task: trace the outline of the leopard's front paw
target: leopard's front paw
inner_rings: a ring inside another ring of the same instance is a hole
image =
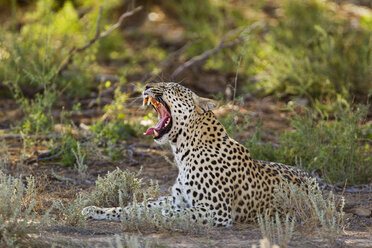
[[[98,209],[98,207],[94,206],[88,206],[83,209],[81,213],[83,213],[81,214],[87,218],[85,219],[93,219]]]

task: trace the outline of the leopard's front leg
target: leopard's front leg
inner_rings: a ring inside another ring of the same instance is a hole
[[[88,219],[101,220],[120,221],[124,213],[125,217],[129,216],[133,211],[134,207],[130,205],[124,208],[124,210],[120,207],[104,208],[93,206],[86,207],[82,210],[82,214]],[[170,206],[170,209],[177,210],[174,204],[174,197],[171,196],[159,197],[158,200],[150,202],[146,202],[146,208],[160,208],[165,209],[166,206]],[[145,210],[145,203],[141,203],[134,208],[138,211],[138,214]],[[166,215],[165,211],[162,215]]]

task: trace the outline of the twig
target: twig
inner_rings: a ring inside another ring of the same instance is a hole
[[[247,43],[245,43],[239,56],[238,63],[235,74],[234,81],[233,95],[232,104],[232,115],[231,115],[233,119],[232,122],[232,126],[233,128],[232,133],[235,133],[235,123],[234,119],[235,115],[235,110],[234,108],[236,95],[238,80],[238,72],[241,65],[241,62],[243,57],[243,53],[245,50]],[[261,22],[257,22],[253,24],[252,25],[246,32],[249,33],[258,26],[262,24]]]
[[[102,15],[103,7],[100,7],[99,14],[97,20],[96,28],[96,32],[95,36],[84,45],[80,47],[74,47],[70,50],[68,55],[57,71],[57,75],[59,75],[65,70],[66,70],[69,65],[72,61],[75,53],[80,53],[82,52],[91,46],[98,40],[106,36],[119,27],[123,23],[124,19],[133,15],[142,9],[142,5],[130,11],[125,13],[121,15],[118,21],[118,22],[113,25],[103,33],[100,32],[100,23]]]
[[[222,37],[217,46],[212,49],[208,50],[201,54],[194,57],[178,67],[173,73],[171,77],[174,78],[176,77],[185,70],[194,65],[198,63],[200,63],[206,60],[207,58],[216,53],[220,50],[226,48],[232,47],[237,45],[248,39],[241,36],[237,39],[233,41],[225,43],[226,40],[233,35],[241,31],[242,29],[243,28],[238,28],[231,31],[230,31]],[[247,31],[247,32],[251,32],[252,31],[259,26],[260,22],[255,22]]]

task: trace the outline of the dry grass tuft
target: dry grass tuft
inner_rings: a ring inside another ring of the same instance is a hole
[[[119,206],[120,202],[119,200],[119,196],[121,193],[124,206],[131,202],[135,198],[141,200],[143,192],[142,185],[142,179],[138,178],[141,173],[141,171],[136,174],[127,170],[123,171],[118,168],[115,171],[109,172],[103,177],[99,177],[96,181],[96,186],[93,192],[89,197],[89,204],[90,204],[102,207],[108,207]]]
[[[162,208],[146,208],[147,204],[146,196],[144,196],[144,204],[137,203],[135,199],[131,205],[131,212],[127,218],[123,218],[121,222],[123,227],[126,231],[143,230],[163,230],[180,232],[185,233],[199,234],[202,233],[207,232],[212,228],[213,224],[213,220],[212,216],[204,216],[200,217],[196,220],[192,220],[191,212],[182,212],[178,213],[171,209],[170,205],[162,206]],[[165,216],[164,213],[168,213]],[[123,205],[120,206],[124,207]]]
[[[319,186],[315,179],[308,179],[300,186],[299,186],[285,182],[275,190],[274,199],[277,208],[288,214],[291,218],[296,219],[297,225],[303,227],[306,232],[311,234],[316,233],[321,237],[327,239],[332,242],[340,233],[344,225],[344,214],[343,210],[344,204],[344,200],[343,196],[337,203],[333,193],[331,192],[326,196],[319,190]]]
[[[46,211],[45,215],[37,219],[36,213],[34,212],[35,200],[37,193],[35,185],[35,179],[32,177],[27,177],[25,183],[20,179],[15,178],[11,176],[6,175],[0,170],[0,247],[14,247],[24,243],[29,242],[30,238],[29,234],[34,233],[41,227],[43,227],[50,223],[49,211]]]
[[[258,215],[258,223],[263,237],[267,239],[271,243],[276,244],[283,248],[288,247],[290,241],[293,235],[294,227],[296,221],[295,218],[290,218],[290,214],[287,214],[284,220],[280,219],[278,212],[276,212],[275,217],[271,217],[267,210],[264,215]]]

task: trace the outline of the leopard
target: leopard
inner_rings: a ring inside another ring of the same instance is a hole
[[[247,148],[229,136],[226,129],[213,112],[217,105],[217,101],[199,96],[191,90],[178,83],[170,82],[148,83],[142,92],[143,104],[152,106],[158,114],[159,120],[155,127],[151,127],[143,134],[152,136],[153,140],[160,145],[169,144],[173,153],[175,162],[178,168],[178,175],[172,188],[170,196],[164,196],[154,201],[143,203],[142,207],[165,209],[166,205],[178,213],[188,213],[192,221],[205,223],[208,218],[212,218],[214,226],[232,227],[234,223],[244,223],[256,221],[258,215],[273,208],[275,189],[283,182],[299,185],[303,184],[311,175],[300,168],[283,164],[253,159]],[[120,220],[128,215],[134,206],[129,205],[124,208],[119,207],[103,208],[92,206],[84,208],[82,212],[87,219],[104,220]],[[169,215],[169,211],[162,211],[165,218]]]

